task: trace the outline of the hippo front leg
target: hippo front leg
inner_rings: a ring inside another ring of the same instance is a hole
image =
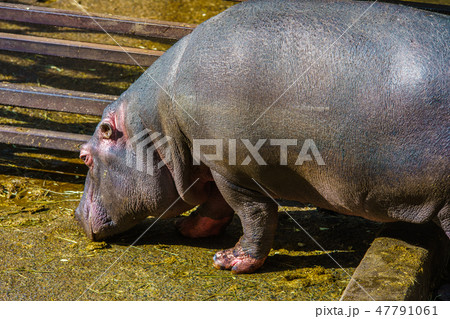
[[[182,235],[192,238],[198,238],[218,235],[222,233],[231,221],[234,215],[234,211],[225,200],[213,182],[209,182],[211,186],[211,189],[207,200],[188,216],[181,219],[175,225]]]
[[[243,229],[243,235],[233,249],[232,248],[217,252],[214,257],[214,267],[221,269],[230,269],[234,273],[250,273],[255,271],[262,266],[272,247],[274,237],[278,219],[277,206],[271,199],[257,192],[234,185],[216,173],[212,173],[220,191],[225,199],[238,215],[241,221]]]

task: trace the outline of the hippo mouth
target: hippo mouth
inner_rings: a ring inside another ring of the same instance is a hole
[[[114,227],[114,223],[108,215],[105,209],[99,200],[99,196],[96,196],[95,190],[91,182],[89,177],[87,177],[84,193],[75,213],[75,217],[78,221],[87,236],[90,240],[97,241],[105,238],[110,235],[110,229]]]

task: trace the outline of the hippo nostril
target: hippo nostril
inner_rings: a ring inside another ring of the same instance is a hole
[[[88,167],[91,167],[93,160],[92,162],[92,158],[88,151],[86,149],[82,148],[80,151],[80,157]]]

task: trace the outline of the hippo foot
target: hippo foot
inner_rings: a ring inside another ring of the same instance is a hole
[[[192,214],[189,216],[181,219],[177,221],[175,225],[179,231],[183,236],[193,238],[197,238],[213,236],[221,234],[225,229],[227,225],[231,222],[232,216],[219,219],[213,219],[209,217],[204,217],[197,214]]]
[[[217,252],[214,257],[214,262],[213,266],[218,269],[224,270],[225,269],[231,269],[231,272],[236,274],[247,273],[252,273],[262,266],[264,262],[267,257],[259,259],[253,258],[249,254],[245,253],[239,243],[233,248],[232,248]]]

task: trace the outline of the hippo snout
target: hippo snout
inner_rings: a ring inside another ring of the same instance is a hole
[[[75,212],[75,219],[76,219],[86,235],[90,240],[95,241],[95,235],[92,230],[91,226],[89,222],[89,219],[86,219],[84,215],[85,215],[82,209],[81,210],[82,201],[79,206],[77,208]]]

